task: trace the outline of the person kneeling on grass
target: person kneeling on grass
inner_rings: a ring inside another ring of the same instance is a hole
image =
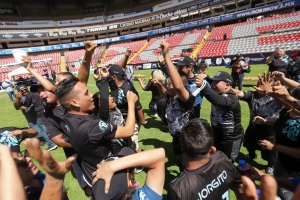
[[[165,152],[163,148],[148,150],[135,154],[133,150],[127,147],[125,147],[119,152],[119,156],[125,156],[123,157],[119,157],[109,158],[97,165],[98,169],[93,173],[94,178],[93,181],[94,186],[99,192],[101,200],[120,199],[128,199],[137,200],[141,199],[154,200],[158,200],[162,199],[162,194],[165,177]],[[143,187],[135,190],[135,184],[133,174],[131,169],[138,166],[142,166],[149,169],[146,177],[146,181]]]

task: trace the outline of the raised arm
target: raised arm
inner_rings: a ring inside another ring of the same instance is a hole
[[[122,60],[119,62],[119,66],[120,66],[124,69],[125,69],[129,58],[131,54],[131,49],[129,48],[127,48],[127,51],[126,51],[124,56]]]
[[[163,148],[148,150],[138,153],[120,158],[114,161],[107,162],[103,162],[97,165],[98,169],[93,174],[94,177],[93,184],[97,182],[99,179],[103,179],[105,182],[105,189],[106,193],[109,191],[110,183],[114,173],[123,169],[132,168],[132,167],[141,166],[149,168],[146,179],[146,184],[155,192],[159,195],[162,195],[164,182],[165,178],[165,152]]]
[[[25,135],[29,137],[34,137],[38,134],[37,130],[36,130],[32,128],[27,128],[29,129],[16,130],[12,131],[10,135],[10,136],[15,137],[13,136]]]
[[[275,50],[268,58],[266,61],[267,62],[265,63],[269,65],[272,61],[275,55]]]
[[[23,56],[22,62],[23,61],[28,63],[26,67],[26,68],[41,84],[46,90],[50,92],[55,93],[56,86],[52,84],[52,83],[37,72],[33,69],[31,61],[31,58],[28,56]]]
[[[284,85],[285,85],[291,90],[292,90],[297,87],[300,86],[300,84],[297,82],[291,79],[285,77],[284,73],[276,71],[274,71],[273,73],[272,71],[272,76],[273,76],[275,80],[280,80],[280,82]]]
[[[237,89],[231,88],[232,91],[237,95],[239,99],[242,99],[244,96],[244,92]]]
[[[24,110],[26,109],[26,107],[21,105],[22,93],[20,92],[19,91],[16,95],[16,97],[13,103],[14,106],[16,110],[21,110],[19,109]]]
[[[165,42],[162,42],[161,45],[162,53],[169,73],[170,79],[172,83],[174,89],[175,89],[178,96],[183,102],[187,101],[189,97],[189,93],[187,89],[185,88],[181,78],[171,59],[169,55],[169,44]]]
[[[98,113],[99,118],[105,121],[107,121],[109,118],[109,93],[108,89],[109,85],[107,81],[107,78],[109,74],[107,68],[101,68],[101,72],[100,70],[101,75],[101,79],[100,94],[100,104],[99,108]]]
[[[91,41],[86,41],[84,42],[85,50],[85,54],[82,61],[81,65],[78,72],[78,77],[79,81],[85,84],[87,84],[89,78],[90,68],[90,61],[91,63],[93,53],[97,46],[97,44]]]
[[[44,152],[41,151],[40,146],[40,142],[38,139],[34,138],[35,139],[26,139],[24,143],[29,153],[31,158],[33,158],[38,161],[40,165],[46,172],[46,179],[40,199],[41,200],[51,200],[55,199],[60,200],[64,199],[63,183],[66,172],[67,173],[71,170],[75,157],[72,156],[68,158],[65,162],[59,162],[53,158],[50,154],[50,152],[45,150]]]
[[[144,91],[146,91],[145,88],[145,86],[140,78],[138,78],[138,81],[141,87]]]
[[[116,131],[115,138],[126,138],[132,136],[134,132],[135,122],[135,103],[138,99],[137,95],[130,91],[128,91],[126,95],[126,97],[128,104],[128,114],[124,128],[123,126],[118,126]]]
[[[18,172],[15,161],[14,160],[11,155],[10,149],[6,146],[2,144],[0,144],[0,199],[7,200],[26,200],[25,190]]]
[[[161,95],[164,95],[165,94],[167,90],[166,89],[156,78],[154,78],[151,80],[153,83],[158,89]]]

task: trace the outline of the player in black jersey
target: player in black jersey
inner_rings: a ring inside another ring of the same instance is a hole
[[[214,144],[216,148],[224,153],[227,157],[233,161],[237,158],[243,139],[244,133],[243,128],[241,124],[241,111],[240,104],[236,95],[231,89],[231,85],[233,81],[232,77],[226,72],[218,71],[214,77],[209,79],[211,82],[211,88],[206,86],[201,91],[207,100],[211,102],[212,106],[211,113],[211,122],[212,126],[215,136],[215,140]],[[203,80],[207,76],[205,75],[201,74],[196,76],[196,83],[199,87],[202,86]]]
[[[239,200],[242,192],[241,176],[237,169],[223,153],[219,151],[213,146],[214,140],[214,134],[212,129],[206,120],[197,118],[190,121],[182,130],[181,142],[186,158],[186,169],[175,179],[171,181],[168,193],[168,199],[173,200],[190,200],[194,199],[203,200],[201,199],[210,200],[218,200],[229,199],[229,188],[233,188]]]

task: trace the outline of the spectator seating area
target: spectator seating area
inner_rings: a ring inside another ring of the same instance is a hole
[[[300,49],[299,35],[300,15],[300,11],[287,14],[285,14],[274,17],[263,18],[263,19],[234,24],[213,28],[208,40],[201,49],[198,54],[200,57],[221,56],[236,54],[237,52],[244,53],[267,52],[273,51],[277,47],[284,48],[287,50]],[[227,40],[222,40],[225,32],[227,36]]]
[[[146,40],[140,40],[142,41],[137,41],[125,43],[114,44],[109,47],[106,52],[105,57],[102,61],[101,64],[101,66],[106,66],[109,64],[116,64],[120,62],[123,57],[125,52],[126,52],[127,48],[130,48],[133,53],[135,53],[139,51],[141,47],[145,44]]]
[[[39,74],[45,74],[47,73],[46,69],[51,66],[51,69],[55,71],[57,73],[59,72],[60,56],[61,55],[57,52],[55,53],[51,53],[35,55],[31,55],[31,57],[32,61],[50,59],[50,61],[46,62],[33,63],[33,67],[36,69]],[[0,68],[0,82],[7,78],[7,74],[12,71],[18,68],[22,67],[23,66],[16,65],[16,66]],[[0,66],[3,65],[13,63],[15,63],[15,61],[13,57],[9,58],[4,58],[0,59]],[[27,78],[31,76],[30,74],[24,74],[19,77],[26,78]]]
[[[151,39],[145,49],[137,56],[130,62],[133,64],[138,63],[153,62],[157,61],[158,49],[162,41],[167,41],[170,45],[170,55],[172,59],[176,59],[179,58],[182,51],[182,49],[194,48],[196,44],[197,44],[201,41],[203,37],[206,32],[206,30],[192,30],[194,31],[184,33],[176,34],[166,37],[159,38],[155,38]]]
[[[66,62],[69,67],[72,67],[72,72],[77,72],[80,66],[80,64],[84,56],[85,49],[79,49],[79,50],[75,50],[67,51],[65,53]],[[94,67],[97,63],[102,54],[105,49],[105,47],[104,46],[100,46],[96,48],[94,53],[92,57],[91,63],[92,64],[90,65]]]

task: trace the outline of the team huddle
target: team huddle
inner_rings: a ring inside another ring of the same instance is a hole
[[[170,133],[172,137],[173,158],[181,173],[169,183],[167,194],[169,199],[180,199],[184,200],[195,199],[229,199],[231,188],[237,199],[287,199],[298,198],[296,189],[300,181],[300,102],[300,87],[299,83],[287,78],[283,72],[275,71],[259,75],[259,80],[253,91],[243,91],[234,88],[242,72],[232,75],[221,70],[212,77],[207,76],[208,64],[196,60],[188,56],[182,56],[174,64],[169,55],[169,44],[163,41],[160,46],[161,54],[158,58],[158,68],[152,72],[150,81],[145,86],[142,80],[137,79],[143,91],[151,91],[152,97],[149,103],[149,109],[159,117],[164,131]],[[27,63],[26,69],[39,81],[30,87],[30,92],[25,85],[19,85],[13,105],[16,109],[21,110],[29,124],[29,128],[4,127],[1,131],[1,143],[11,148],[0,145],[1,151],[12,169],[15,189],[25,190],[24,194],[12,192],[12,199],[68,199],[67,190],[63,187],[64,175],[71,170],[81,188],[90,199],[144,199],[155,200],[162,199],[165,176],[165,147],[142,151],[139,145],[140,126],[147,124],[137,90],[133,84],[132,71],[126,65],[131,53],[129,48],[120,63],[99,68],[94,71],[95,85],[99,88],[99,92],[92,94],[88,89],[87,84],[89,76],[91,58],[97,45],[88,40],[85,44],[85,54],[77,77],[68,72],[57,73],[56,80],[43,77],[34,70],[29,56],[24,56],[23,61]],[[40,141],[31,137],[43,138],[48,146],[48,151],[54,150],[58,146],[63,148],[67,160],[60,164],[47,152],[40,151]],[[255,150],[260,150],[263,159],[269,162],[264,172],[244,163],[256,158]],[[248,102],[251,120],[245,132],[242,125],[241,106],[239,100]],[[204,98],[211,103],[210,123],[201,117],[201,106]],[[141,172],[144,168],[148,168],[145,184],[141,185],[135,181],[134,174]],[[234,163],[239,155],[242,144],[249,152],[236,168]],[[237,57],[230,65],[235,69],[245,67]],[[36,159],[47,174],[44,174],[32,163],[31,158]],[[261,190],[257,193],[253,180],[261,180]],[[19,145],[25,139],[26,152],[21,152]],[[247,174],[242,170],[249,166]],[[268,62],[273,63],[274,56]]]

